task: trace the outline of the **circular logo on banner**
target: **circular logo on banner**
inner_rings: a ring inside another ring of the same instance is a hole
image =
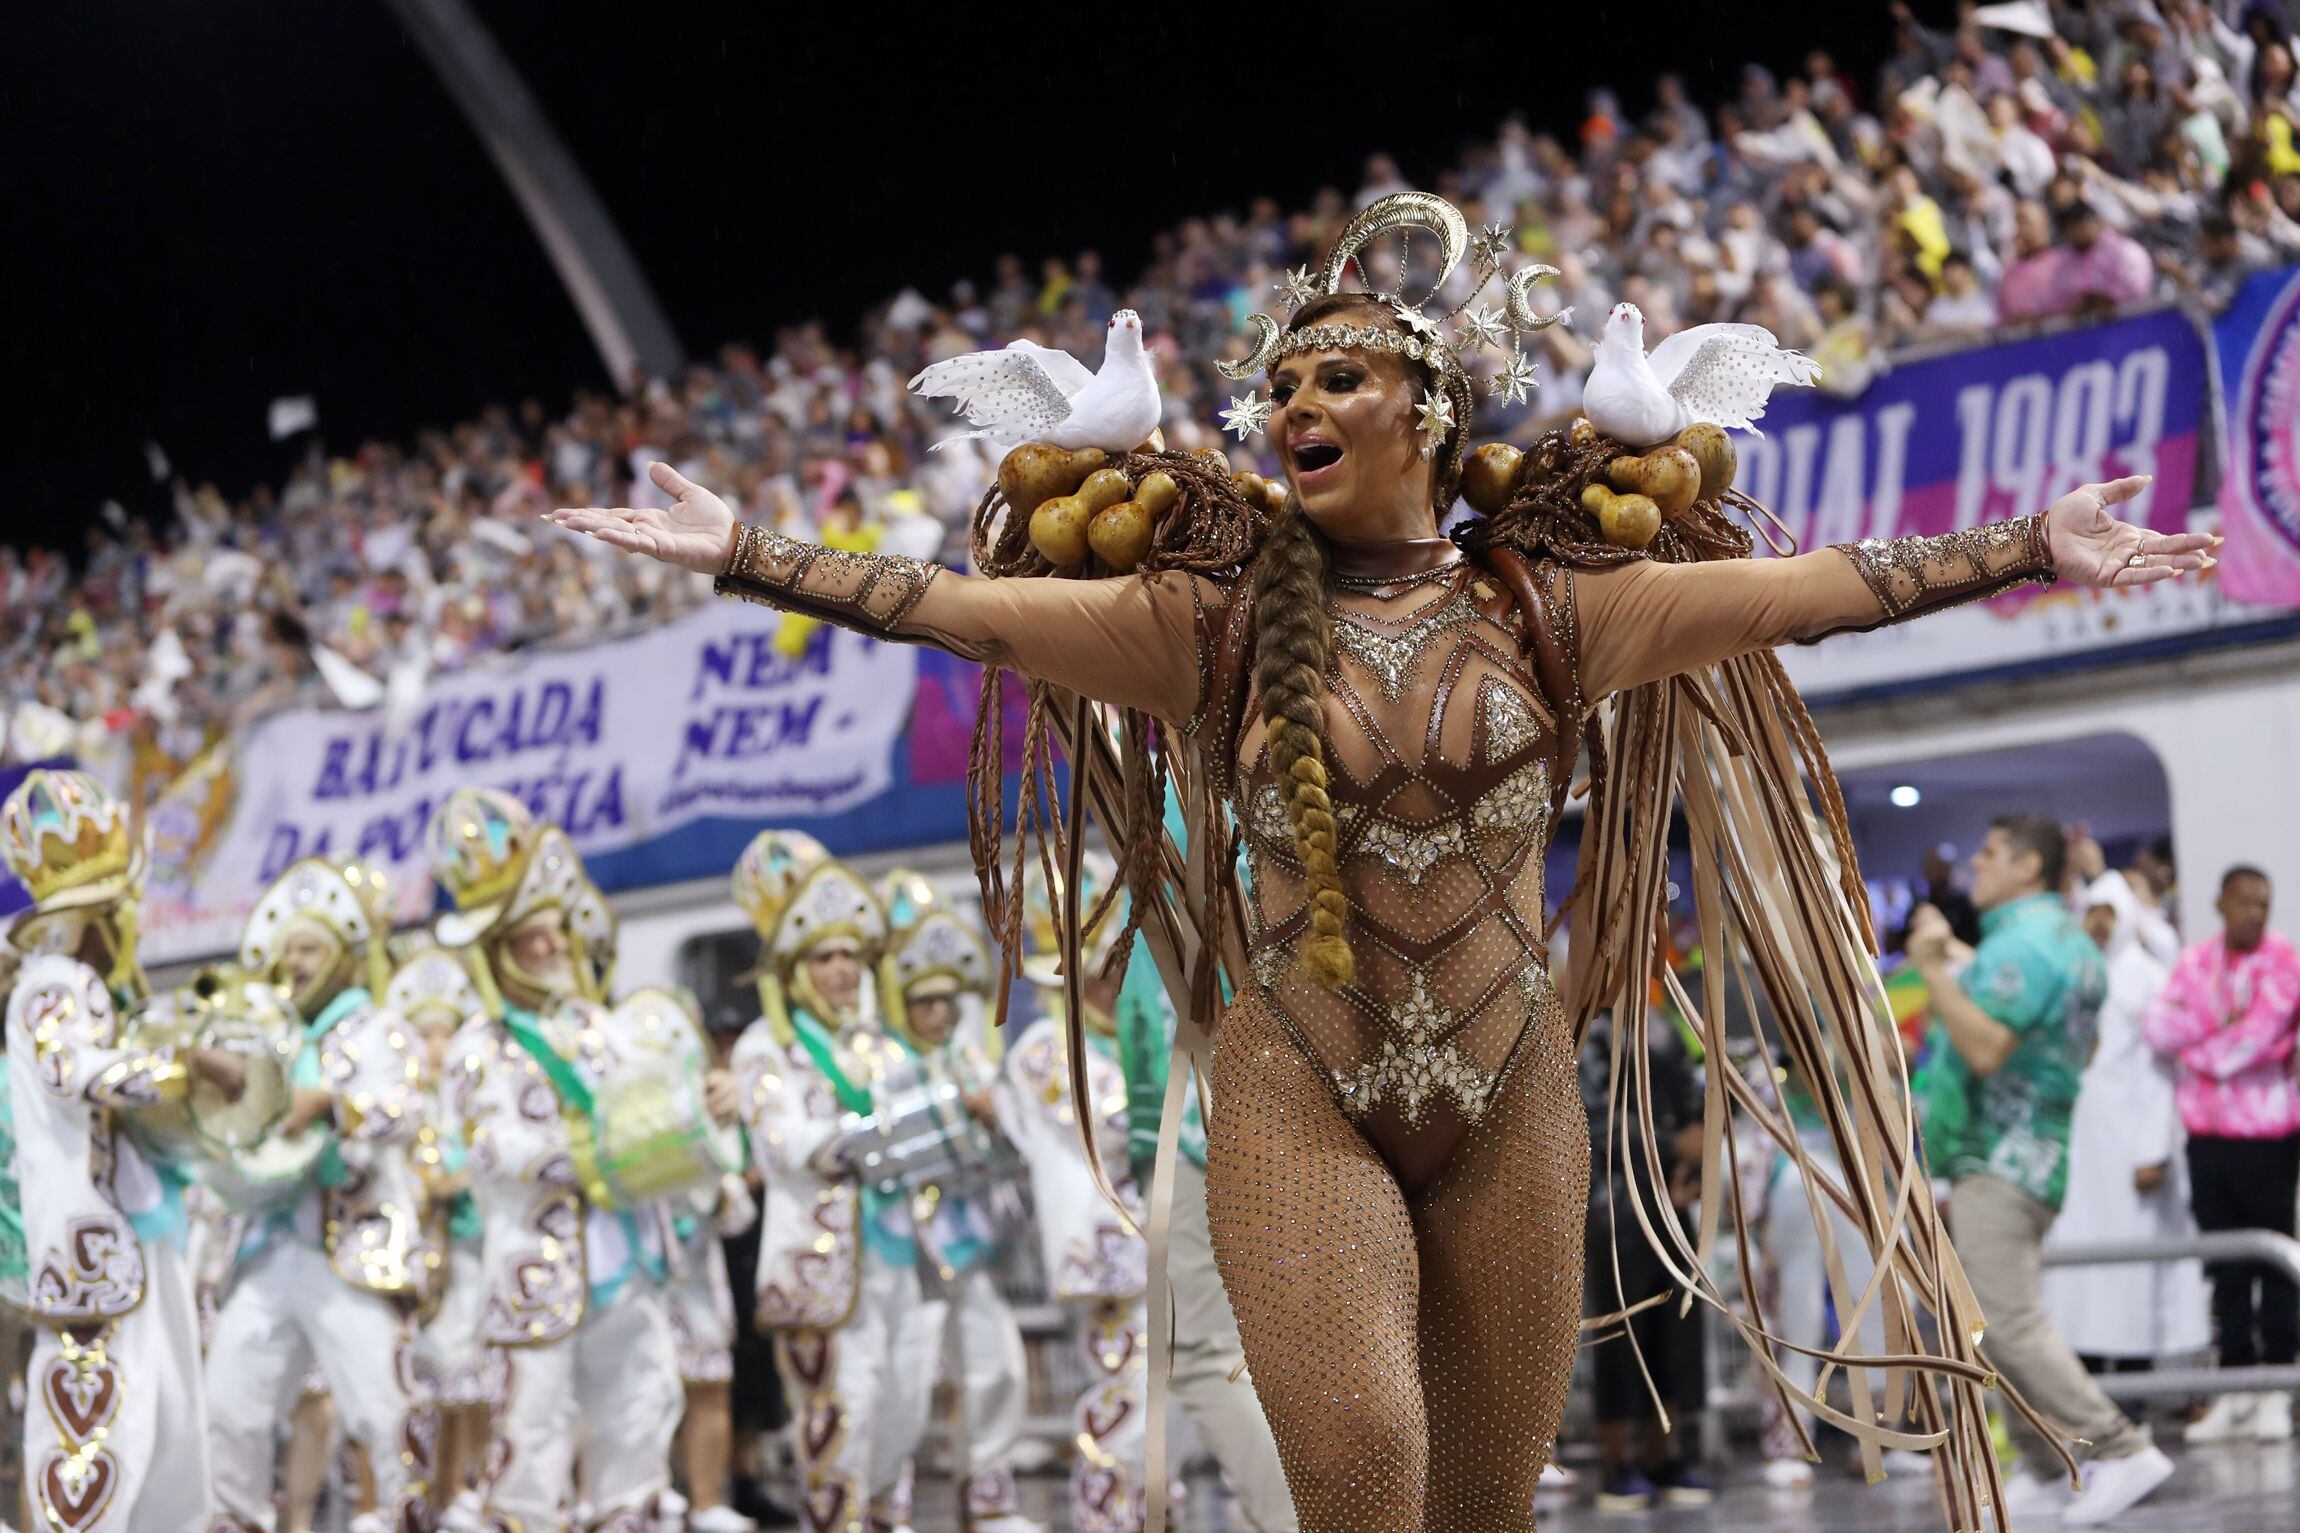
[[[2235,398],[2229,401],[2230,457],[2226,472],[2239,475],[2266,523],[2290,546],[2300,551],[2300,276],[2295,276],[2273,300],[2244,365]]]

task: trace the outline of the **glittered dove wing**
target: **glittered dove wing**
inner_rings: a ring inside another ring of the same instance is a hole
[[[1007,353],[1019,352],[1034,359],[1066,396],[1074,397],[1096,376],[1087,367],[1065,351],[1041,346],[1027,339],[1016,339],[1008,344]]]
[[[1071,397],[1092,381],[1093,374],[1069,355],[1018,339],[1003,350],[969,353],[928,366],[910,381],[912,391],[926,397],[949,399],[968,422],[984,430],[951,437],[950,442],[984,435],[1006,440],[1029,440],[1043,437],[1071,415]]]
[[[1801,353],[1782,348],[1770,330],[1748,324],[1708,324],[1689,328],[1665,338],[1647,357],[1655,378],[1695,421],[1754,431],[1754,421],[1763,417],[1771,391],[1780,384],[1808,385],[1820,379],[1821,367]]]

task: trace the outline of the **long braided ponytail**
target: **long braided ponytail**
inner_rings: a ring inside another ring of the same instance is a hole
[[[1256,621],[1255,677],[1272,759],[1306,879],[1310,926],[1296,957],[1300,970],[1329,990],[1352,982],[1355,958],[1344,931],[1349,906],[1338,869],[1338,829],[1329,792],[1324,739],[1325,671],[1331,632],[1324,597],[1325,551],[1297,498],[1290,495],[1262,545],[1253,571]],[[1441,524],[1457,493],[1466,421],[1461,421],[1439,449],[1432,467],[1432,525]],[[1395,318],[1390,305],[1371,295],[1345,291],[1316,299],[1296,312],[1287,329],[1299,330],[1351,309],[1368,311],[1380,321]],[[1411,362],[1407,370],[1424,388],[1437,386],[1438,376],[1426,363]]]
[[[1324,596],[1325,552],[1298,500],[1289,496],[1254,565],[1255,675],[1271,757],[1306,878],[1310,926],[1296,959],[1306,976],[1330,990],[1351,982],[1355,960],[1343,930],[1349,904],[1337,868],[1338,830],[1328,789],[1324,732],[1325,673],[1330,635]]]

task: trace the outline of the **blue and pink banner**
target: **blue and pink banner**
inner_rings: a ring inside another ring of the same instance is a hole
[[[2233,598],[2285,608],[2300,607],[2300,266],[2253,275],[2212,330],[2226,427],[2219,505],[2227,544],[2222,557],[2223,582]]]
[[[1757,435],[1736,434],[1741,453],[1738,486],[1774,512],[1801,550],[1870,537],[1934,534],[2037,512],[2075,485],[2133,474],[2155,475],[2155,484],[2124,514],[2163,531],[2183,530],[2193,499],[2207,380],[2206,348],[2195,326],[2178,311],[2167,310],[1903,364],[1878,378],[1857,398],[1839,399],[1817,389],[1776,392]]]

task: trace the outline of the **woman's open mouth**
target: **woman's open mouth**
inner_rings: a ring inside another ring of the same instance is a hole
[[[1336,470],[1344,455],[1343,449],[1338,445],[1321,437],[1305,436],[1291,441],[1289,452],[1297,489],[1306,490],[1322,482]]]

